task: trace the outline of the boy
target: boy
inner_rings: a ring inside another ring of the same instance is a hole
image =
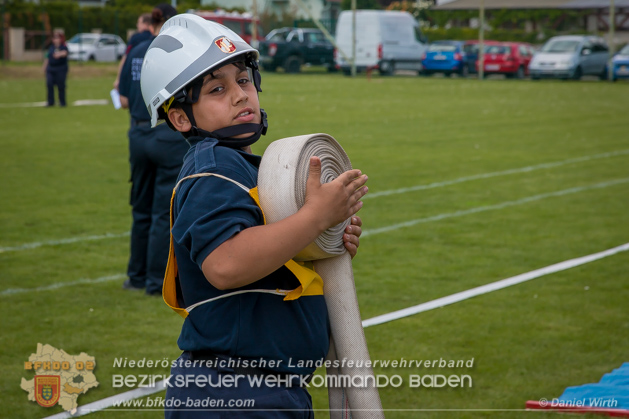
[[[277,295],[280,290],[293,290],[299,287],[299,276],[305,271],[317,276],[307,265],[297,269],[291,259],[326,229],[352,217],[343,239],[351,256],[356,255],[361,228],[360,218],[353,215],[363,206],[360,200],[367,192],[366,177],[357,170],[349,170],[328,184],[320,184],[321,161],[316,157],[311,158],[305,205],[295,215],[266,226],[254,194],[260,157],[251,154],[251,146],[266,130],[266,113],[259,107],[260,76],[257,65],[258,52],[227,28],[193,15],[183,14],[168,20],[147,52],[141,72],[142,93],[154,126],[160,118],[185,136],[190,144],[172,201],[171,258],[164,285],[164,300],[185,318],[177,345],[185,352],[173,364],[166,396],[166,418],[225,417],[225,409],[248,409],[237,413],[237,417],[312,417],[312,403],[307,390],[299,385],[316,369],[299,361],[318,361],[324,358],[329,346],[329,326],[324,296],[305,294],[289,302]],[[283,385],[269,385],[267,380],[255,383],[249,380],[253,376],[280,379]],[[190,412],[191,407],[206,411]]]

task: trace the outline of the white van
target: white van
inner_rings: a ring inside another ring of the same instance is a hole
[[[391,75],[396,70],[411,70],[420,72],[422,68],[421,63],[422,57],[426,49],[426,42],[419,28],[419,24],[409,12],[373,10],[356,10],[356,65],[357,71],[364,71],[369,68],[376,68],[384,75]],[[336,28],[336,44],[351,60],[352,52],[352,11],[343,11],[339,16]],[[335,60],[338,68],[348,75],[351,69],[351,63],[345,60],[342,54],[336,50]]]

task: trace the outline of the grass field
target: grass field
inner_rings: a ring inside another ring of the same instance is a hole
[[[629,84],[596,82],[543,82],[403,77],[350,79],[338,74],[311,73],[298,75],[264,74],[261,102],[269,115],[270,132],[252,148],[259,154],[274,139],[322,131],[339,139],[355,166],[369,175],[370,194],[361,213],[366,233],[353,266],[363,320],[629,242]],[[112,374],[166,374],[168,369],[113,368],[114,358],[172,360],[180,354],[175,344],[182,321],[159,300],[121,290],[126,267],[130,226],[127,112],[108,106],[49,108],[10,107],[6,104],[44,101],[44,80],[13,69],[11,78],[1,71],[0,160],[2,187],[0,191],[1,344],[0,418],[38,418],[62,411],[60,407],[45,409],[28,400],[19,380],[34,376],[22,366],[39,343],[47,343],[71,354],[86,352],[96,358],[98,386],[79,398],[79,406],[128,390],[112,387]],[[472,368],[435,368],[375,369],[378,374],[403,376],[404,385],[379,390],[388,418],[424,417],[472,418],[487,417],[521,418],[540,414],[522,411],[527,400],[558,397],[566,387],[594,382],[629,358],[629,253],[621,254],[439,309],[366,329],[372,360],[475,360]],[[69,79],[68,101],[107,98],[114,76],[101,68],[93,77],[75,75]],[[409,374],[469,374],[473,380],[472,388],[409,388]],[[91,414],[95,418],[160,418],[161,411],[107,411]],[[312,390],[316,409],[327,408],[326,389]]]

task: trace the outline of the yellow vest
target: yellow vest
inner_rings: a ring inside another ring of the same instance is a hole
[[[177,285],[179,280],[177,262],[174,250],[172,231],[174,221],[173,212],[173,205],[176,192],[180,184],[187,179],[212,176],[231,182],[247,192],[261,210],[257,187],[250,189],[236,181],[218,174],[208,173],[200,173],[181,178],[173,190],[170,205],[170,244],[169,255],[162,292],[163,298],[167,305],[184,318],[196,307],[219,299],[250,292],[269,293],[284,296],[284,301],[294,300],[302,296],[323,295],[323,280],[314,270],[311,262],[297,262],[291,259],[283,265],[293,273],[301,285],[292,290],[250,289],[231,292],[206,300],[199,302],[187,307],[181,307],[177,295]],[[262,211],[264,223],[266,225],[266,219]]]

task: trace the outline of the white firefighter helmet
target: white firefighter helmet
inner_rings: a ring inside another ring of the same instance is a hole
[[[258,51],[245,42],[239,35],[222,25],[193,14],[179,14],[165,22],[160,32],[150,45],[145,55],[141,71],[141,88],[144,101],[151,117],[151,126],[156,127],[158,120],[167,118],[162,106],[189,83],[198,77],[238,58],[249,62],[257,68]]]

